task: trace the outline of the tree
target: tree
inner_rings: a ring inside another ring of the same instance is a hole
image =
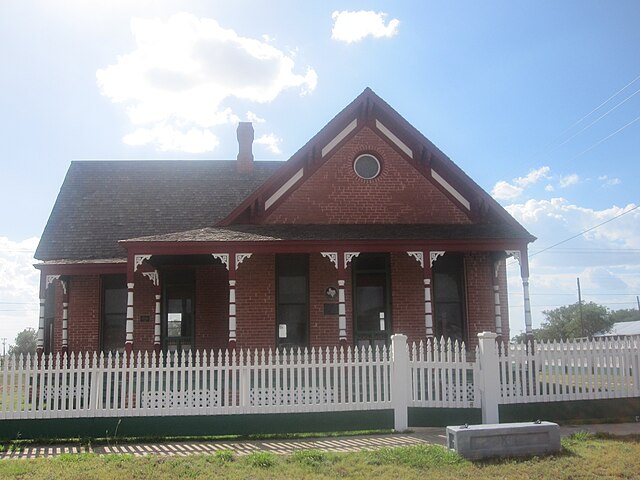
[[[31,328],[27,328],[17,334],[14,345],[10,346],[8,351],[9,355],[15,355],[17,356],[21,354],[25,355],[28,353],[35,355],[36,351],[37,339],[37,333],[35,329]]]
[[[542,323],[540,328],[534,330],[534,335],[537,340],[553,340],[570,339],[584,337],[589,337],[597,333],[602,333],[610,331],[614,322],[607,308],[601,305],[591,302],[588,303],[582,302],[582,319],[581,321],[580,307],[579,303],[560,307],[552,310],[543,311],[545,319]]]
[[[611,317],[614,323],[619,322],[640,321],[640,311],[636,309],[622,309],[611,312]]]

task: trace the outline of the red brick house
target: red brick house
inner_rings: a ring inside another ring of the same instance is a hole
[[[385,344],[392,333],[405,333],[411,342],[440,335],[475,345],[477,332],[490,331],[509,336],[505,259],[512,255],[520,261],[524,291],[526,330],[530,333],[527,246],[534,238],[441,151],[368,88],[286,162],[254,162],[251,147],[254,133],[250,123],[241,123],[238,130],[239,150],[237,161],[79,161],[71,164],[35,255],[41,275],[38,351],[161,350]]]

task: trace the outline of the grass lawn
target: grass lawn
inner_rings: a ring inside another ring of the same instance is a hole
[[[70,479],[136,479],[151,478],[155,480],[180,478],[279,479],[331,479],[335,478],[398,479],[523,479],[530,480],[538,478],[568,479],[589,478],[640,478],[640,437],[616,438],[579,434],[563,440],[563,453],[554,456],[474,462],[469,462],[440,446],[434,445],[417,446],[352,453],[335,454],[309,450],[297,452],[288,456],[278,456],[265,452],[237,457],[230,452],[182,457],[162,457],[158,456],[138,457],[123,455],[63,455],[49,459],[19,460],[0,460],[0,478],[39,479],[59,478]]]

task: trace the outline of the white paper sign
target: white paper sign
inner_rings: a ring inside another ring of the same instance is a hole
[[[279,329],[278,334],[279,332],[279,338],[287,338],[287,325],[285,324],[279,324]]]

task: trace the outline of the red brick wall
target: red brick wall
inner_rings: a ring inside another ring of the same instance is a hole
[[[199,266],[196,271],[196,304],[195,347],[199,350],[206,350],[224,348],[228,347],[228,313],[229,297],[228,274],[226,268],[221,264]]]
[[[309,342],[311,346],[335,346],[339,345],[338,314],[332,315],[324,315],[324,304],[327,303],[338,305],[338,297],[332,300],[326,298],[325,293],[326,289],[331,286],[338,290],[338,271],[330,260],[321,256],[320,254],[311,254],[309,257],[309,290],[310,312],[310,321]]]
[[[155,287],[150,279],[143,276],[141,270],[135,273],[134,282],[134,318],[133,347],[134,351],[150,351],[154,349],[154,333],[155,311]],[[141,321],[141,317],[146,317],[147,321]]]
[[[485,252],[471,252],[464,255],[465,266],[466,286],[466,304],[468,323],[468,328],[469,348],[472,349],[478,344],[477,334],[484,331],[488,331],[495,332],[495,310],[493,290],[492,269],[493,268],[489,253]]]
[[[236,279],[237,319],[238,348],[276,347],[275,255],[253,255],[239,266]],[[221,264],[196,266],[196,349],[226,348],[228,339],[228,282],[227,271]],[[391,253],[392,316],[393,332],[406,334],[411,342],[425,339],[423,272],[417,261],[405,253]],[[69,346],[71,351],[91,351],[99,349],[101,316],[100,293],[100,276],[74,276],[69,279]],[[489,253],[473,252],[465,254],[466,296],[469,344],[471,349],[477,345],[477,332],[495,330],[491,257]],[[309,337],[311,346],[339,346],[338,315],[324,315],[324,304],[331,302],[325,298],[325,289],[330,286],[338,287],[338,271],[330,261],[319,254],[310,254],[309,259],[310,318]],[[155,299],[154,285],[138,272],[135,278],[134,307],[134,348],[138,350],[153,349]],[[353,343],[352,288],[351,263],[345,273],[347,332],[348,345]],[[51,288],[56,288],[56,318],[54,324],[54,352],[61,350],[62,290],[57,281]],[[503,331],[506,338],[509,332],[506,274],[504,262],[499,274]],[[140,315],[149,315],[149,322],[140,322]]]
[[[275,326],[275,255],[259,255],[255,254],[241,263],[236,273],[237,334],[237,348],[275,348],[276,331]]]
[[[69,277],[68,292],[69,296],[68,329],[69,351],[98,351],[100,346],[100,277],[96,275]],[[61,325],[61,316],[56,318],[56,324]],[[57,350],[61,344],[56,344]]]
[[[393,326],[393,333],[399,333],[407,335],[409,343],[426,339],[426,332],[424,312],[424,280],[423,270],[419,263],[412,257],[405,253],[391,253],[392,318]]]
[[[268,215],[264,223],[339,224],[398,223],[405,224],[428,223],[470,223],[468,217],[443,193],[401,157],[389,144],[366,126],[350,141],[334,153],[319,169]],[[358,177],[353,170],[353,162],[358,155],[365,152],[373,153],[382,161],[382,170],[379,176],[372,180],[364,180]]]

